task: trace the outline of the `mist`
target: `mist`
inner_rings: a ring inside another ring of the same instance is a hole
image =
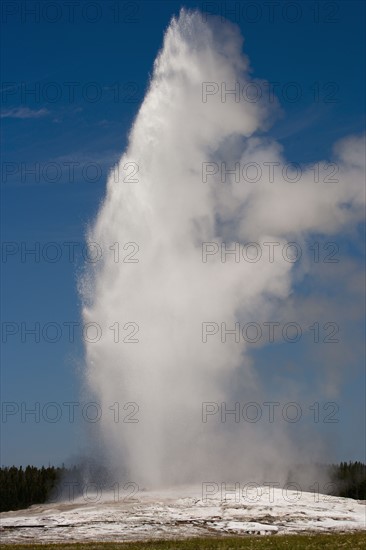
[[[265,136],[279,107],[264,96],[255,101],[237,100],[235,94],[222,94],[222,82],[227,90],[246,89],[254,82],[238,26],[182,9],[179,16],[171,21],[155,63],[149,87],[130,132],[128,146],[108,178],[105,198],[87,233],[87,240],[101,245],[103,260],[87,266],[80,283],[83,322],[100,324],[103,337],[85,345],[85,389],[100,405],[103,413],[97,427],[105,461],[114,472],[121,472],[125,478],[147,487],[224,480],[285,479],[292,465],[323,460],[327,453],[321,438],[306,430],[298,437],[298,427],[280,422],[220,422],[220,411],[202,420],[208,403],[226,403],[229,410],[238,402],[271,402],[271,389],[262,385],[248,342],[241,338],[203,337],[203,325],[210,330],[223,321],[229,328],[254,320],[276,319],[309,269],[305,253],[300,267],[277,253],[271,261],[236,261],[235,254],[214,253],[207,243],[216,243],[219,250],[236,250],[237,244],[256,243],[265,249],[265,243],[304,243],[311,234],[330,235],[351,231],[364,216],[364,138],[350,135],[335,145],[333,161],[338,166],[337,181],[315,181],[313,166],[303,166],[299,180],[293,166],[285,173],[280,169],[289,163],[280,144]],[[262,167],[258,181],[244,181],[242,171],[234,170],[235,165]],[[282,389],[285,400],[291,401],[301,393],[290,376]],[[263,82],[255,81],[262,90]]]

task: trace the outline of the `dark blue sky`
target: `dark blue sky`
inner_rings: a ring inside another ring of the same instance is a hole
[[[2,266],[2,321],[14,323],[19,331],[4,342],[2,356],[3,400],[17,405],[52,402],[61,403],[79,400],[82,349],[80,328],[76,326],[74,342],[70,342],[64,323],[80,321],[80,302],[77,291],[77,277],[82,267],[82,251],[86,226],[96,213],[104,192],[108,171],[124,150],[128,132],[149,81],[155,57],[161,46],[164,32],[171,18],[183,6],[221,14],[239,25],[245,38],[244,49],[250,60],[254,78],[263,78],[273,84],[283,112],[268,133],[283,145],[287,159],[304,164],[332,156],[332,145],[341,137],[364,132],[365,58],[365,5],[363,1],[239,2],[186,2],[166,1],[116,2],[78,2],[73,15],[63,0],[17,2],[4,0],[2,4],[2,75],[1,94],[2,180],[2,240],[11,244]],[[83,422],[70,423],[65,413],[59,423],[22,421],[20,414],[15,414],[2,424],[6,446],[2,458],[2,464],[59,463],[78,452]],[[353,441],[350,428],[363,400],[362,354],[350,358],[349,372],[338,400],[343,406],[342,422],[335,428],[337,436],[333,459],[362,459],[362,434]],[[21,340],[22,323],[29,327],[38,322],[41,327],[50,322],[58,323],[64,329],[59,342],[35,341],[30,335]],[[274,354],[269,348],[258,352],[258,364],[266,365],[270,361],[291,362],[294,351],[280,345]],[[57,242],[63,253],[58,261],[50,262],[55,250],[44,248],[48,242]],[[361,321],[356,318],[351,333],[361,342]],[[39,246],[39,257],[25,254],[25,249]],[[75,258],[70,257],[67,242],[76,242]],[[352,252],[355,261],[361,265],[361,255],[357,247]],[[337,240],[349,248],[351,243],[339,235]],[[307,351],[296,350],[306,361]],[[311,384],[311,377],[305,376],[306,384]]]

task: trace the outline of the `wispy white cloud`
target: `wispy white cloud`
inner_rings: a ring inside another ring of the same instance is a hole
[[[0,118],[4,118],[27,119],[32,119],[41,118],[50,115],[50,110],[43,108],[36,110],[31,109],[27,107],[17,107],[1,112]]]

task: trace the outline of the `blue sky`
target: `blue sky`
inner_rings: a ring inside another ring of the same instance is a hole
[[[80,2],[72,18],[63,1],[26,2],[26,9],[36,9],[35,15],[26,11],[24,3],[3,1],[2,9],[2,75],[1,94],[2,180],[2,241],[11,244],[2,266],[2,322],[15,323],[19,330],[17,334],[8,336],[2,347],[2,400],[16,405],[75,402],[80,400],[82,349],[80,326],[75,329],[75,342],[70,342],[65,327],[59,342],[35,341],[31,335],[21,340],[21,323],[34,324],[81,322],[77,278],[83,264],[82,254],[87,224],[96,214],[104,193],[107,174],[124,149],[130,127],[149,81],[155,57],[161,46],[164,32],[171,18],[183,6],[221,13],[239,25],[245,38],[244,49],[250,60],[254,76],[275,84],[282,113],[268,133],[283,145],[286,156],[294,162],[305,163],[331,157],[333,144],[342,137],[364,132],[365,57],[364,6],[362,1],[332,2],[291,2],[272,3],[274,12],[269,12],[268,2],[250,2],[252,8],[244,11],[245,2],[178,2],[174,1],[96,2],[98,13],[87,2]],[[23,421],[19,412],[2,421],[3,447],[1,464],[59,464],[78,455],[83,446],[83,420],[70,423],[63,406],[63,416],[58,423]],[[341,422],[323,435],[332,441],[331,460],[363,459],[362,424],[354,428],[355,416],[362,414],[364,385],[362,345],[363,320],[356,313],[344,330],[355,351],[341,376],[341,390],[335,399],[342,409]],[[258,349],[254,355],[263,374],[280,383],[286,369],[275,375],[265,374],[266,365],[274,361],[285,366],[295,360],[323,362],[323,353],[304,343],[296,347],[283,345]],[[337,236],[336,240],[358,268],[362,269],[362,231],[357,236]],[[343,303],[338,279],[324,290],[315,278],[302,283],[300,293],[331,293],[345,309],[354,303]],[[53,251],[44,247],[49,242],[57,242],[63,253],[57,262],[46,261],[44,255],[52,257]],[[300,371],[296,376],[306,385],[312,385],[311,375]],[[39,257],[25,254],[25,248],[39,247]],[[75,242],[75,257],[70,259],[66,243]],[[294,88],[300,93],[299,99],[291,101]]]

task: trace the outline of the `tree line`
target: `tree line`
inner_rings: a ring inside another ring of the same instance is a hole
[[[33,504],[45,503],[64,474],[65,468],[45,467],[39,468],[29,465],[25,468],[12,466],[13,467],[2,467],[0,470],[0,512],[26,508]]]
[[[338,465],[334,465],[330,466],[330,477],[332,482],[334,483],[337,490],[337,496],[352,498],[360,500],[366,500],[366,464],[357,461],[355,462],[342,462]]]

